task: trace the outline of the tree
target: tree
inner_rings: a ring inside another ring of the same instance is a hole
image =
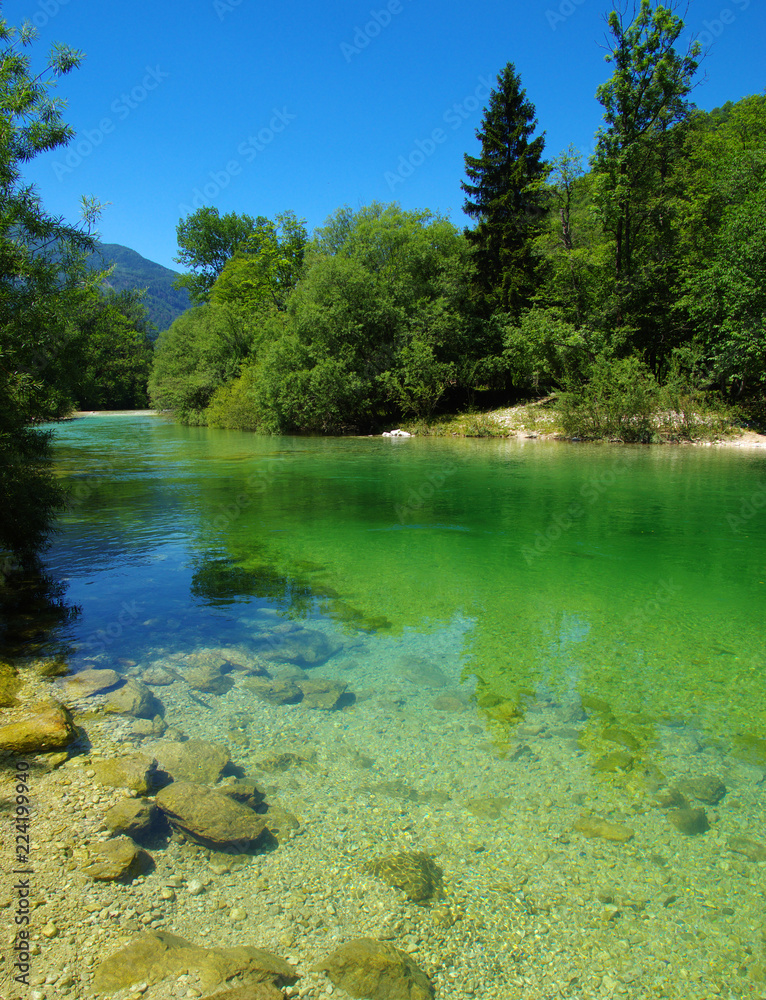
[[[76,228],[46,213],[35,190],[22,180],[22,166],[40,153],[66,145],[75,133],[61,120],[62,100],[50,96],[57,77],[69,72],[81,63],[82,54],[58,44],[51,51],[46,69],[37,77],[30,72],[30,60],[23,50],[33,43],[37,33],[27,21],[19,31],[0,17],[0,178],[0,509],[0,550],[11,552],[20,563],[32,564],[52,530],[55,515],[66,499],[50,473],[49,436],[32,425],[59,415],[64,399],[50,388],[46,375],[68,343],[63,323],[67,304],[88,282],[99,283],[102,275],[94,272],[89,276],[84,262],[95,246],[89,230],[99,207],[84,199],[84,225]]]
[[[544,195],[542,184],[547,172],[542,160],[545,134],[532,138],[537,126],[534,106],[527,98],[513,63],[508,63],[498,77],[497,89],[492,91],[476,136],[482,145],[479,157],[464,155],[467,181],[460,184],[467,196],[463,211],[477,221],[476,228],[465,233],[475,249],[476,271],[479,294],[488,304],[518,314],[529,302],[534,290],[536,267],[536,260],[531,241],[538,235],[544,215]]]
[[[192,302],[199,303],[208,301],[211,289],[227,263],[247,240],[256,233],[258,226],[268,223],[267,219],[260,217],[255,221],[250,215],[230,213],[221,217],[216,207],[203,207],[180,221],[176,228],[179,256],[174,260],[191,270],[176,280],[175,287],[187,289]]]
[[[694,42],[683,56],[674,49],[685,26],[673,7],[653,6],[651,0],[632,4],[630,18],[626,8],[612,10],[607,19],[612,38],[606,60],[614,65],[613,77],[598,88],[596,96],[604,108],[604,126],[599,130],[593,164],[597,179],[595,197],[604,228],[613,241],[614,311],[617,325],[636,329],[636,345],[646,352],[654,369],[672,345],[656,342],[664,328],[662,318],[670,312],[671,301],[664,302],[657,311],[657,291],[672,289],[673,252],[673,164],[680,152],[681,133],[675,127],[689,116],[688,96],[696,69],[699,46]]]

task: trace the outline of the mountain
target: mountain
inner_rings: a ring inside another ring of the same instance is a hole
[[[97,243],[97,249],[90,259],[89,264],[94,269],[105,269],[115,264],[114,272],[105,283],[116,291],[133,288],[146,289],[145,303],[149,319],[160,332],[168,328],[174,320],[190,306],[187,290],[173,289],[173,283],[179,275],[174,271],[145,258],[135,251],[122,245]]]

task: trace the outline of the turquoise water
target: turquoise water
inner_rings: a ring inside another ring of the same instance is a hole
[[[74,666],[99,653],[139,660],[147,644],[183,648],[248,641],[248,617],[254,608],[275,608],[288,618],[320,621],[342,641],[360,633],[398,650],[446,636],[453,665],[484,707],[509,706],[539,687],[603,699],[617,717],[682,718],[726,739],[764,734],[766,709],[762,623],[766,602],[766,475],[762,454],[731,449],[610,447],[522,441],[263,438],[243,433],[183,428],[157,417],[105,416],[74,421],[56,427],[56,468],[74,490],[75,503],[49,556],[50,567],[68,581],[68,597],[84,609],[68,635],[77,648]]]

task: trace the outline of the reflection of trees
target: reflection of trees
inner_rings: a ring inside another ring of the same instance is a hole
[[[262,565],[255,568],[247,568],[237,565],[227,557],[202,557],[196,564],[190,588],[192,596],[202,599],[211,606],[220,606],[251,598],[261,599],[292,615],[307,615],[313,607],[315,596],[311,587],[298,576],[285,576],[272,567]]]
[[[63,661],[73,652],[63,636],[63,627],[76,618],[81,610],[78,606],[69,604],[64,600],[65,586],[43,572],[42,567],[38,566],[27,570],[14,570],[6,576],[0,575],[0,657],[6,657],[11,660],[24,657],[41,656]]]

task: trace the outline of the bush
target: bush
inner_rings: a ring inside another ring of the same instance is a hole
[[[653,416],[659,404],[659,390],[654,377],[645,364],[637,357],[614,359],[601,354],[587,371],[589,379],[586,384],[563,395],[561,413],[563,429],[568,436],[589,439],[609,438],[629,442],[650,442],[654,436]]]

